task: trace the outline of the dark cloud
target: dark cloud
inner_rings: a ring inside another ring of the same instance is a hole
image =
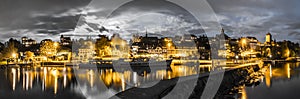
[[[125,23],[118,23],[118,28],[116,26],[110,27],[105,27],[105,30],[114,29],[119,30],[117,29],[130,28],[127,32],[136,31],[142,32],[145,29],[135,30],[132,28],[142,28],[144,24],[151,24],[154,22],[148,21],[127,20],[125,16],[134,17],[138,14],[142,14],[149,12],[154,17],[143,17],[143,19],[163,21],[155,18],[160,17],[158,18],[167,17],[163,20],[170,20],[175,24],[162,24],[160,28],[167,27],[171,31],[159,30],[169,35],[177,31],[188,31],[197,34],[205,33],[193,15],[179,6],[163,0],[136,0],[133,2],[127,3],[116,10],[107,19],[107,16],[114,5],[112,0],[108,0],[106,5],[101,4],[101,0],[96,1],[86,0],[2,0],[0,4],[0,22],[1,40],[5,37],[18,37],[24,35],[15,35],[19,32],[25,32],[32,36],[41,37],[49,35],[58,35],[63,32],[73,31],[76,26],[83,26],[85,30],[93,31],[101,29],[102,25],[101,20],[105,19],[116,23],[119,22],[127,22]],[[233,37],[248,36],[256,36],[260,41],[264,41],[263,37],[267,32],[271,32],[277,40],[283,40],[285,39],[297,41],[300,37],[299,33],[300,21],[300,12],[298,11],[300,8],[300,0],[219,0],[208,0],[208,2],[216,13],[222,26],[228,35]],[[203,27],[209,30],[214,30],[217,28],[216,23],[208,18],[203,18],[207,22],[209,27]],[[86,19],[80,19],[81,11],[86,9],[87,7],[94,11],[88,11],[82,16]],[[190,3],[189,5],[195,7],[196,10],[200,4],[194,4]],[[205,16],[206,12],[200,12]],[[78,23],[78,20],[84,21]],[[160,24],[158,22],[154,24]],[[124,35],[128,35],[125,32]]]
[[[91,1],[89,0],[0,0],[0,28],[2,28],[0,36],[2,38],[1,41],[5,41],[2,37],[6,36],[11,37],[16,37],[21,38],[19,37],[23,35],[15,35],[11,32],[18,32],[18,30],[26,30],[21,32],[36,32],[36,33],[29,35],[32,36],[38,37],[39,33],[52,35],[54,34],[58,34],[61,32],[72,29],[76,26],[76,21],[78,20],[79,16],[68,16],[57,18],[56,18],[51,15],[62,13],[71,9],[77,9],[83,7],[84,7]]]

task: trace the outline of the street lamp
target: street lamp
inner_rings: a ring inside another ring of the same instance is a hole
[[[55,49],[56,48],[60,45],[56,42],[54,44]]]
[[[169,43],[167,45],[168,47],[172,47],[170,46],[173,44]]]
[[[14,53],[12,55],[13,58],[16,58],[18,56],[16,55],[18,54]]]

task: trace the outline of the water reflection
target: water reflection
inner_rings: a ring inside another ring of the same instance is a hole
[[[5,69],[6,74],[11,86],[12,86],[12,90],[15,91],[16,89],[16,87],[19,88],[18,86],[22,86],[22,90],[27,91],[31,89],[33,89],[34,86],[37,86],[41,85],[42,91],[44,91],[53,89],[53,93],[56,94],[61,83],[64,89],[65,88],[69,85],[75,81],[73,80],[72,79],[73,75],[71,69],[72,68],[68,68],[50,67],[41,67],[39,68],[9,68]]]
[[[147,83],[152,82],[179,77],[193,75],[208,72],[209,68],[208,67],[194,66],[176,66],[172,65],[171,69],[167,69],[153,68],[151,71],[150,68],[145,68],[133,69],[133,71],[128,70],[124,70],[119,72],[117,72],[113,69],[104,69],[100,68],[96,69],[88,69],[78,70],[78,78],[82,81],[86,81],[88,82],[88,86],[92,87],[95,86],[95,82],[100,78],[106,86],[106,87],[111,88],[118,92],[120,92],[133,87],[137,87]]]
[[[46,98],[44,97],[53,98],[63,98],[69,97],[82,99],[87,96],[81,93],[83,89],[78,89],[78,80],[82,81],[89,87],[86,89],[91,89],[98,90],[103,86],[99,87],[99,81],[102,81],[105,88],[112,90],[116,93],[124,91],[130,88],[157,81],[170,79],[178,77],[201,74],[210,71],[210,67],[192,66],[183,66],[181,65],[177,66],[171,65],[171,68],[167,69],[155,68],[152,70],[148,70],[151,68],[143,68],[133,69],[133,71],[125,70],[117,72],[113,69],[106,68],[89,68],[89,69],[66,67],[45,67],[11,68],[0,69],[0,75],[1,83],[0,88],[4,93],[0,97],[11,97],[15,98],[30,97],[29,94],[33,97]],[[300,73],[299,63],[278,63],[274,64],[270,63],[265,63],[258,66],[247,67],[238,69],[225,73],[223,81],[215,98],[230,98],[245,99],[269,97],[269,95],[274,95],[280,97],[281,89],[285,90],[289,90],[289,88],[294,88],[294,90],[300,89],[299,85],[300,81],[299,77]],[[283,96],[293,96],[297,95],[289,91]],[[195,94],[196,96],[190,95],[194,97],[201,96],[201,94]],[[100,90],[100,93],[104,92],[106,90]],[[40,94],[40,97],[35,95]],[[200,89],[205,87],[201,86]],[[81,72],[74,72],[79,71]]]
[[[85,68],[83,69],[79,68],[67,67],[31,67],[21,68],[17,67],[11,68],[8,67],[0,70],[1,81],[8,82],[1,85],[5,86],[9,85],[11,87],[1,87],[0,89],[8,92],[12,91],[15,93],[11,93],[11,97],[15,97],[14,94],[20,94],[24,92],[40,94],[45,93],[53,96],[54,97],[58,98],[67,91],[70,94],[79,94],[75,97],[81,97],[79,91],[77,81],[78,80],[84,81],[91,88],[95,88],[99,87],[97,85],[101,79],[105,85],[108,89],[112,89],[116,91],[116,92],[120,92],[132,87],[136,87],[150,82],[163,80],[166,79],[171,79],[177,77],[184,76],[193,75],[206,72],[209,70],[207,67],[193,66],[184,66],[180,65],[176,66],[172,65],[171,68],[166,69],[156,68],[150,70],[150,68],[143,68],[133,69],[133,71],[125,70],[117,72],[113,69],[106,68],[89,69]],[[77,73],[73,71],[84,71]],[[6,97],[10,95],[6,95],[2,97]]]
[[[234,89],[238,89],[237,93],[234,95],[239,99],[245,99],[249,98],[253,99],[268,98],[278,98],[276,99],[285,98],[293,98],[298,95],[293,93],[295,92],[290,90],[297,90],[299,91],[300,86],[293,84],[294,83],[300,83],[300,80],[298,80],[300,71],[299,70],[299,63],[278,63],[274,64],[270,63],[265,63],[259,70],[255,71],[251,68],[247,68],[246,70],[248,71],[247,77],[244,78],[239,85],[232,88],[234,91]],[[283,92],[281,91],[285,90],[288,92]]]

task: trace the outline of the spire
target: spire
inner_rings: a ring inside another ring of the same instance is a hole
[[[223,27],[221,30],[222,35],[223,34],[225,33]]]
[[[147,28],[146,30],[146,37],[148,37]]]

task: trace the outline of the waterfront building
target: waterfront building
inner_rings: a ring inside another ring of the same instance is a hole
[[[31,47],[29,46],[37,44],[36,40],[34,40],[30,38],[30,39],[27,37],[23,37],[21,39],[22,41],[22,45],[26,47]]]
[[[220,57],[226,58],[230,57],[230,53],[231,51],[229,50],[230,44],[229,46],[229,42],[231,38],[226,34],[224,29],[222,27],[221,32],[221,33],[211,40],[211,43],[214,43],[211,45],[216,45],[210,50],[215,51],[217,51],[217,53],[213,53]],[[212,55],[215,56],[216,56],[216,55]]]
[[[126,40],[122,39],[119,34],[114,34],[111,38],[111,43],[110,41],[112,50],[112,56],[115,56],[119,58],[128,58],[129,54],[129,48]]]
[[[184,34],[181,38],[181,40],[174,43],[176,47],[177,57],[199,57],[198,51],[196,43],[196,37],[194,35],[188,34]]]
[[[160,39],[157,37],[149,37],[147,31],[146,34],[144,37],[134,38],[135,39],[139,39],[137,40],[133,40],[138,42],[133,42],[131,46],[131,56],[134,57],[152,57],[161,55],[163,52],[162,47],[162,43],[161,39]]]
[[[279,50],[276,48],[280,46],[277,46],[276,41],[275,39],[273,42],[271,33],[267,33],[265,39],[265,43],[263,44],[261,44],[261,53],[263,57],[272,58],[270,59],[275,58],[279,57],[275,55],[278,55],[276,54],[276,50]]]
[[[82,43],[82,44],[78,50],[78,57],[80,61],[84,62],[88,62],[89,60],[94,58],[96,53],[95,50],[95,46],[94,48],[95,44],[90,40],[84,40]]]
[[[239,42],[240,53],[241,51],[240,56],[244,58],[246,58],[244,57],[249,58],[255,58],[261,54],[261,50],[260,43],[255,37],[251,37],[249,36],[247,37],[243,37],[239,39],[240,44]]]
[[[198,37],[196,42],[197,46],[198,52],[200,55],[200,59],[209,59],[210,57],[210,49],[209,40],[207,36],[205,35],[201,35],[203,36],[199,36],[199,39]]]

